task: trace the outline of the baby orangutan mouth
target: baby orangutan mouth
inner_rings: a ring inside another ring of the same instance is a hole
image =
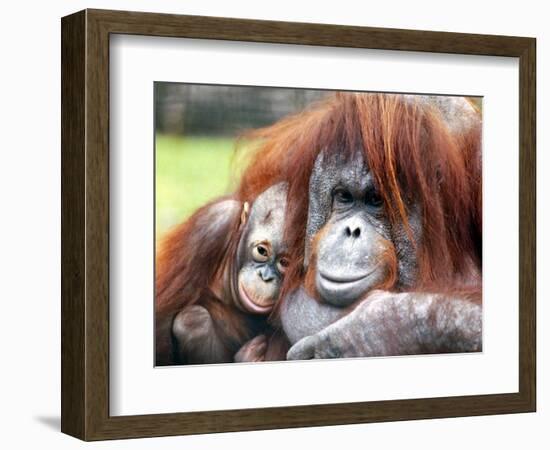
[[[244,307],[251,312],[259,314],[265,314],[271,311],[274,303],[274,300],[270,297],[265,298],[261,296],[257,295],[250,294],[245,288],[242,282],[239,282],[239,286],[238,289],[240,298]]]

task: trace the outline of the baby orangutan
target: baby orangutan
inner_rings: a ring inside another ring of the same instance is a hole
[[[267,318],[277,300],[282,279],[287,264],[283,236],[287,190],[287,184],[281,183],[269,188],[258,196],[251,207],[233,199],[220,200],[203,208],[168,236],[159,254],[159,272],[157,278],[156,317],[156,365],[183,364],[198,364],[285,359],[287,347],[286,339],[270,327]]]

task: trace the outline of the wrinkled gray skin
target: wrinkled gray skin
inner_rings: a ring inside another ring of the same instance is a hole
[[[301,287],[289,295],[282,304],[281,311],[281,319],[285,333],[290,343],[294,344],[306,337],[316,334],[348,313],[350,309],[337,307],[317,300],[309,296],[303,287]]]
[[[476,352],[482,350],[482,319],[480,306],[460,298],[451,298],[440,295],[416,293],[392,293],[378,290],[373,292],[350,313],[317,333],[308,335],[292,346],[287,355],[287,359],[292,360],[338,358],[374,356],[388,356],[456,352]]]
[[[404,291],[416,281],[416,252],[403,226],[393,230],[383,211],[368,201],[372,180],[367,166],[359,154],[350,162],[337,155],[327,159],[322,151],[316,162],[310,181],[310,205],[306,235],[305,266],[310,263],[313,251],[312,240],[322,228],[322,234],[317,243],[315,285],[320,299],[311,298],[303,288],[298,289],[286,298],[281,311],[283,329],[293,346],[288,353],[288,359],[377,356],[431,353],[481,351],[482,310],[481,306],[460,298],[427,293],[395,293],[372,290],[385,274],[384,267],[376,264],[385,240],[393,241],[398,259],[398,287]],[[468,125],[453,123],[459,120],[472,120],[473,110],[465,100],[446,103],[445,110],[428,96],[425,100],[441,110],[443,118],[451,128]],[[418,205],[407,204],[409,223],[415,242],[421,242],[421,224]],[[343,188],[351,195],[352,201],[342,202],[338,193]]]
[[[250,326],[261,330],[264,322],[259,320],[271,311],[274,302],[278,296],[282,275],[278,266],[280,256],[285,249],[282,241],[286,206],[287,188],[286,182],[271,187],[258,196],[249,213],[247,207],[234,200],[228,200],[214,204],[208,217],[212,219],[206,226],[212,229],[212,235],[219,235],[215,231],[214,227],[228,228],[228,224],[240,214],[244,229],[239,244],[236,261],[226,267],[220,288],[221,301],[227,305],[233,306],[250,315]],[[227,328],[225,323],[215,323],[208,310],[200,305],[193,305],[185,308],[177,314],[172,324],[172,335],[176,341],[180,360],[195,364],[249,361],[260,360],[266,349],[265,338],[251,339],[248,343],[240,342],[243,347],[235,356],[227,344],[237,338]],[[253,251],[260,244],[270,251],[265,258]]]
[[[384,263],[383,255],[389,242],[393,242],[399,255],[399,278],[402,284],[406,285],[415,279],[416,268],[413,245],[404,228],[395,229],[391,227],[375,188],[373,178],[359,150],[351,161],[346,162],[340,152],[329,157],[325,156],[325,152],[321,152],[316,161],[310,180],[309,193],[310,203],[306,233],[305,265],[307,269],[312,252],[312,242],[315,235],[323,228],[322,238],[318,241],[315,276],[315,286],[323,302],[340,307],[346,307],[358,300],[364,293],[383,282],[387,275],[387,267]],[[420,220],[416,207],[409,210],[409,220],[414,240],[420,243]]]

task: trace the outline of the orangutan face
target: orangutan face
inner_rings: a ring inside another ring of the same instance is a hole
[[[283,241],[287,190],[286,184],[282,183],[274,186],[263,192],[254,202],[239,246],[238,259],[241,263],[237,275],[237,282],[238,300],[242,309],[255,314],[266,314],[270,312],[278,296],[281,283],[288,262],[285,256],[285,249]]]

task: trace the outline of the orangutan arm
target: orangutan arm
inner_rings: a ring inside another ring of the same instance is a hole
[[[458,297],[420,293],[393,293],[381,291],[375,291],[355,308],[352,312],[316,334],[304,338],[295,344],[288,353],[287,358],[292,360],[355,357],[379,356],[482,351],[482,307],[478,304]]]
[[[231,362],[233,361],[233,354],[217,331],[210,313],[204,306],[194,305],[185,308],[177,314],[173,322],[172,331],[176,345],[176,352],[180,363],[187,364],[205,364]]]

